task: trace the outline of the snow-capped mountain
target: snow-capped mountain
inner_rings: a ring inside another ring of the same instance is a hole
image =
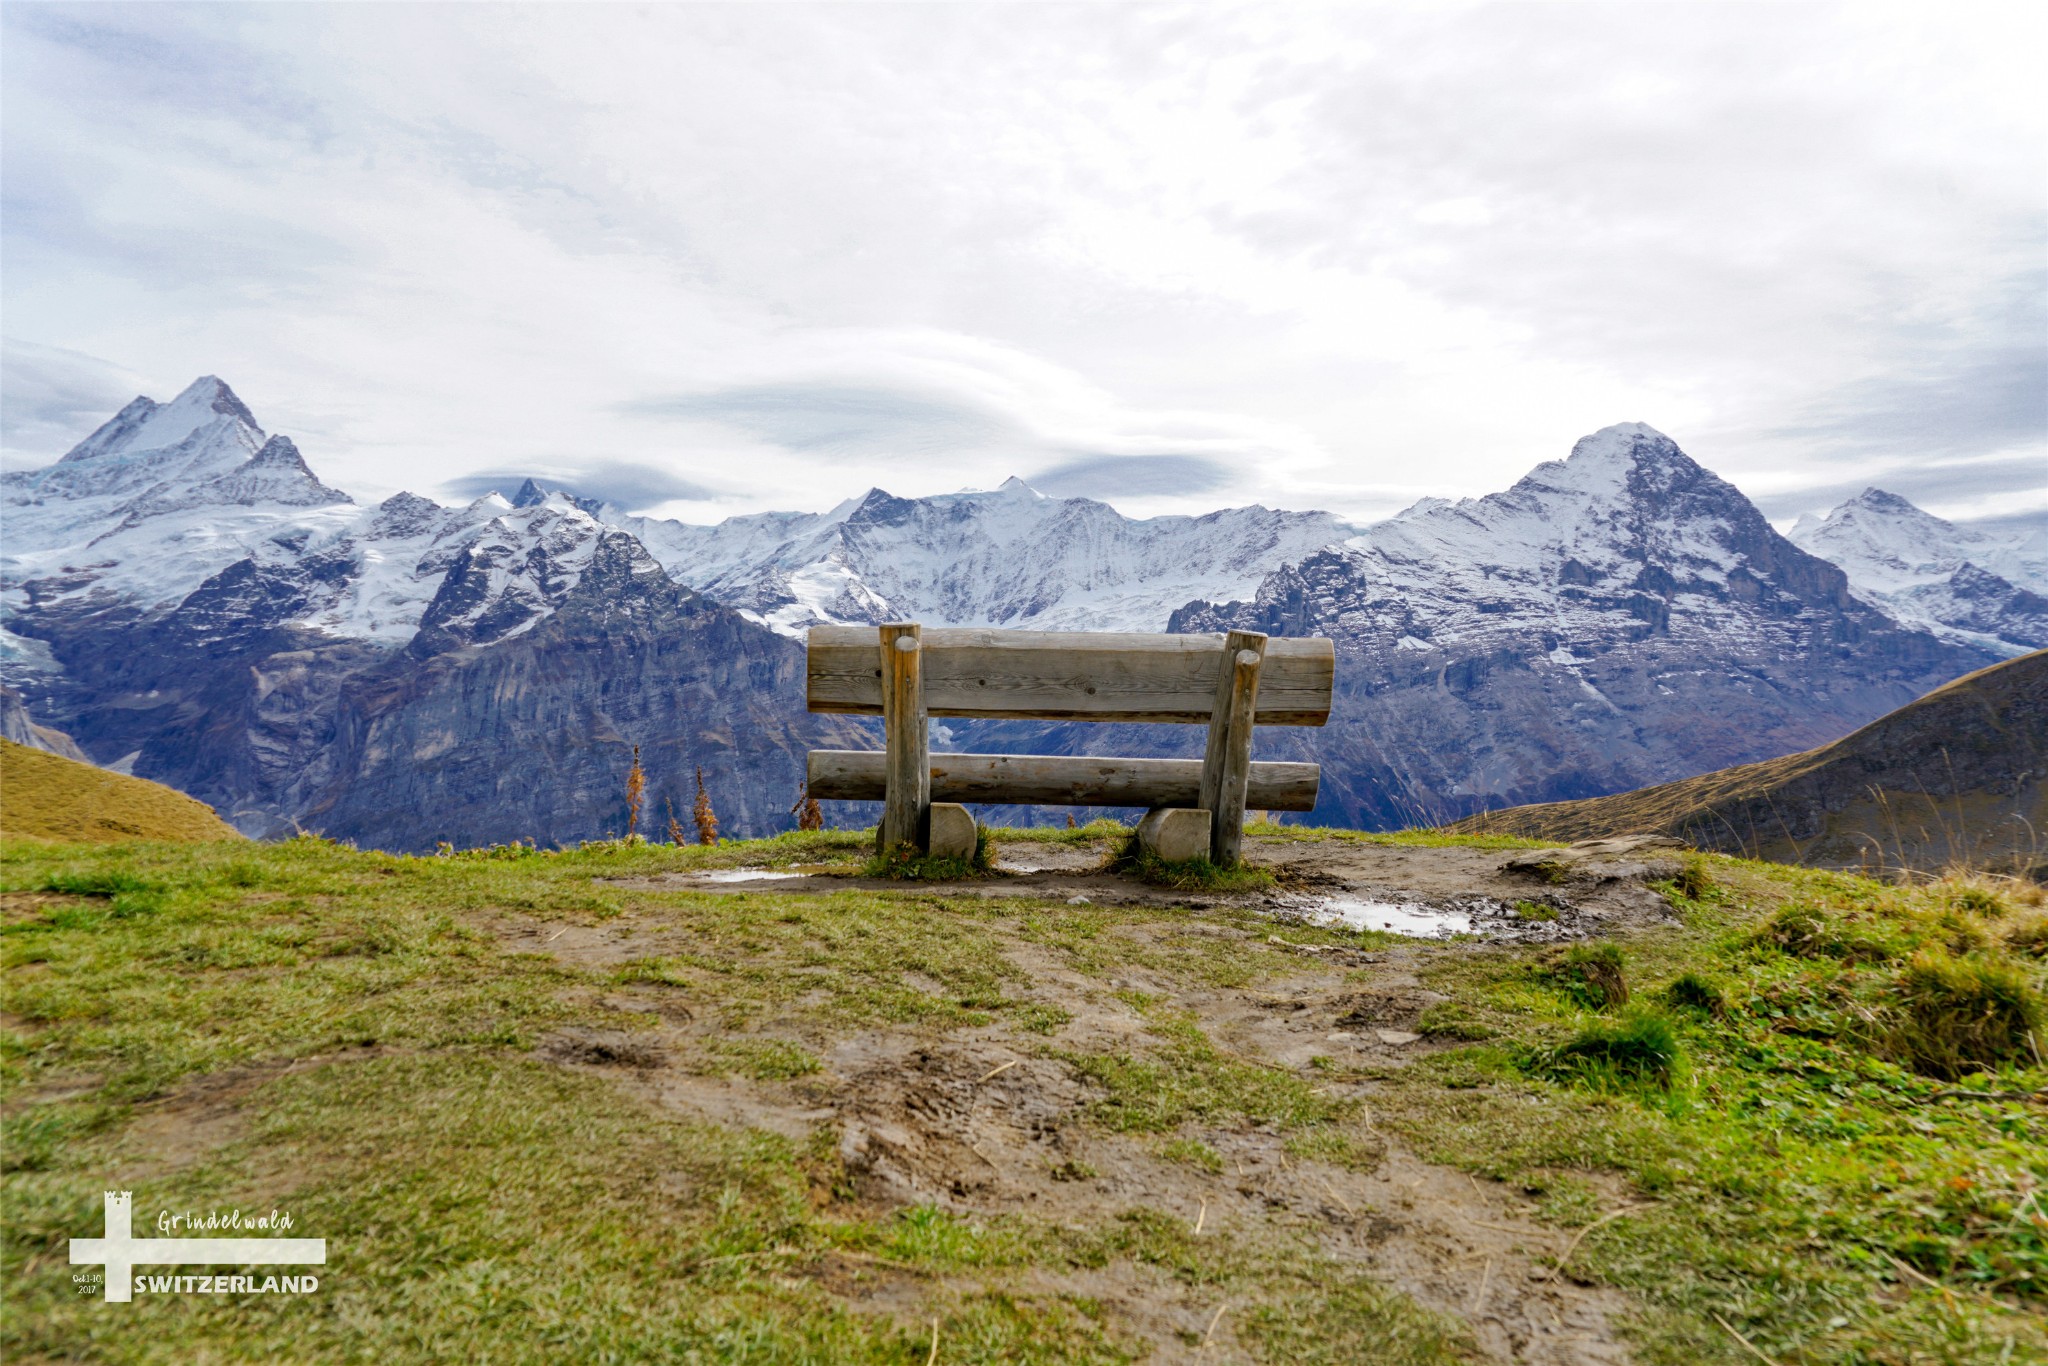
[[[150,609],[170,608],[207,577],[246,556],[278,533],[340,528],[358,511],[349,496],[320,484],[287,437],[268,438],[248,409],[221,380],[208,376],[196,381],[167,404],[139,397],[49,467],[0,475],[0,514],[6,525],[4,554],[0,554],[0,584],[15,607],[26,584],[40,602],[126,603]]]
[[[1339,641],[1339,703],[1323,735],[1274,736],[1272,753],[1311,746],[1325,764],[1326,815],[1371,823],[1438,819],[1496,806],[1631,789],[1681,769],[1690,773],[1795,751],[1832,739],[1997,655],[1901,626],[1851,593],[1842,571],[1782,538],[1738,490],[1699,466],[1661,432],[1630,422],[1581,439],[1568,460],[1542,463],[1506,492],[1455,502],[1429,500],[1268,578],[1249,603],[1195,604],[1175,615],[1172,630],[1248,625],[1275,633],[1328,635]]]
[[[641,744],[656,794],[683,801],[681,782],[700,767],[717,786],[721,817],[735,833],[781,826],[810,744],[858,742],[859,727],[803,713],[799,647],[674,583],[632,535],[597,521],[590,503],[533,486],[452,508],[406,492],[365,508],[320,483],[287,437],[267,435],[226,385],[207,377],[165,405],[140,397],[52,466],[8,475],[0,489],[6,536],[0,567],[0,677],[27,692],[38,716],[60,720],[95,760],[170,783],[207,801],[252,835],[309,826],[395,848],[524,837],[555,841],[621,831],[620,781]]]
[[[1884,608],[1894,618],[1962,642],[2012,655],[2048,646],[2048,517],[2029,530],[1963,528],[1925,512],[1904,498],[1871,487],[1821,518],[1803,517],[1787,535],[1796,545],[1841,567],[1858,595]]]
[[[517,504],[495,494],[455,509],[403,492],[370,509],[319,482],[288,436],[266,436],[247,407],[218,379],[205,376],[166,405],[138,398],[51,467],[7,474],[0,496],[9,531],[0,577],[9,615],[68,616],[109,610],[152,617],[182,608],[196,644],[250,630],[295,627],[336,639],[402,645],[414,639],[430,616],[440,637],[478,645],[528,631],[572,590],[606,530],[578,500],[525,487]]]
[[[1033,629],[1158,630],[1175,608],[1192,599],[1248,595],[1265,575],[1351,533],[1352,529],[1329,513],[1277,511],[1258,506],[1222,510],[1199,517],[1167,516],[1135,521],[1094,500],[1048,498],[1014,477],[996,489],[906,500],[876,488],[823,514],[765,513],[706,526],[633,518],[615,519],[639,538],[676,578],[794,638],[815,624],[916,620],[953,625]]]
[[[870,744],[865,722],[804,712],[800,634],[810,622],[889,620],[1080,629],[1213,629],[1228,622],[1339,640],[1339,712],[1329,730],[1262,734],[1261,749],[1323,760],[1327,819],[1382,827],[1514,802],[1610,792],[1825,742],[1996,655],[1950,625],[1938,639],[1773,531],[1748,501],[1646,426],[1609,427],[1498,495],[1455,503],[1431,499],[1362,532],[1329,515],[1251,508],[1139,521],[1087,499],[1047,499],[1015,479],[996,490],[907,500],[876,490],[824,514],[766,514],[704,527],[639,518],[536,482],[452,508],[406,492],[364,507],[319,482],[288,438],[266,434],[226,385],[208,377],[164,405],[139,398],[55,464],[0,481],[0,677],[93,757],[193,792],[252,834],[304,826],[397,849],[525,836],[559,842],[619,829],[624,773],[640,744],[660,800],[702,765],[734,833],[781,828],[808,748]],[[968,747],[1163,752],[1199,743],[1182,729],[983,723],[944,741]]]

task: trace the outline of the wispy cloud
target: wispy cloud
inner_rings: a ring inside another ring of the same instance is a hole
[[[1027,476],[1145,513],[1251,500],[1374,516],[1419,492],[1484,493],[1614,420],[1646,420],[1773,505],[1819,499],[1867,467],[1927,470],[1930,502],[2020,497],[2041,484],[2043,182],[2039,7],[1976,7],[1966,23],[1925,9],[1729,5],[1408,7],[1170,6],[11,6],[0,9],[1,295],[12,345],[0,373],[10,462],[53,457],[144,383],[163,397],[200,372],[221,373],[332,480],[361,492],[458,490],[526,468],[592,481],[613,464],[664,473],[615,481],[698,514],[776,506],[824,507],[872,483],[914,494]]]
[[[610,459],[583,466],[554,466],[479,471],[439,481],[438,490],[469,501],[495,492],[512,498],[529,477],[550,491],[560,491],[611,503],[633,513],[677,502],[717,503],[722,495],[713,487],[684,477],[671,468]]]

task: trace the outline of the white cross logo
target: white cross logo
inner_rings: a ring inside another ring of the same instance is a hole
[[[105,1266],[105,1302],[131,1302],[135,1265],[213,1264],[218,1265],[325,1265],[325,1240],[263,1237],[231,1238],[133,1238],[132,1233],[132,1192],[107,1192],[104,1198],[104,1237],[69,1239],[69,1260],[72,1265],[100,1264]]]

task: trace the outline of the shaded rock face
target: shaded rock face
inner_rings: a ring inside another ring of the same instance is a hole
[[[1569,461],[1546,463],[1506,493],[1456,504],[1432,502],[1270,577],[1251,603],[1193,604],[1174,615],[1172,630],[1260,629],[1271,634],[1332,636],[1339,650],[1336,709],[1324,730],[1261,732],[1260,757],[1319,759],[1325,772],[1315,820],[1377,828],[1444,821],[1496,806],[1595,796],[1820,745],[1996,656],[1902,627],[1851,593],[1843,572],[1781,538],[1739,492],[1693,462],[1662,435],[1630,423],[1582,440]]]
[[[649,783],[641,833],[659,834],[667,803],[686,819],[700,765],[726,834],[761,834],[788,827],[809,747],[875,744],[862,724],[811,716],[802,709],[802,649],[671,582],[628,536],[607,536],[596,547],[576,584],[545,619],[521,635],[479,647],[442,635],[439,647],[393,649],[282,625],[295,611],[290,592],[266,598],[259,570],[245,562],[222,572],[164,619],[128,623],[114,649],[106,632],[55,633],[54,648],[87,745],[103,752],[140,752],[133,767],[212,803],[245,834],[282,835],[301,828],[397,851],[426,851],[443,839],[464,847],[528,837],[545,846],[625,833],[624,784],[636,742]]]

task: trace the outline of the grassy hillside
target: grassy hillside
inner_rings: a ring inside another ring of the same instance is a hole
[[[1276,922],[1242,904],[1078,904],[974,895],[975,886],[800,893],[768,881],[681,892],[663,878],[685,868],[857,863],[865,837],[831,832],[708,849],[635,846],[402,858],[305,839],[278,844],[63,846],[0,840],[0,1103],[4,1103],[4,1349],[9,1360],[179,1361],[1314,1362],[1435,1363],[1485,1361],[1504,1314],[1556,1335],[1554,1361],[1854,1363],[2027,1362],[2048,1355],[2048,1068],[2041,1065],[2043,913],[1996,884],[1882,885],[1852,877],[1701,856],[1665,891],[1682,924],[1578,950],[1408,940]],[[114,1306],[78,1291],[65,1240],[98,1233],[102,1191],[133,1190],[139,1234],[155,1210],[282,1210],[331,1249],[314,1296],[148,1295]],[[1341,841],[1375,837],[1269,829],[1263,838]]]
[[[0,739],[0,834],[73,842],[186,841],[235,841],[243,837],[219,818],[211,807],[161,784],[117,774],[40,750]]]
[[[2023,873],[2048,860],[2048,715],[2048,652],[2037,652],[1966,675],[1826,747],[1613,796],[1512,808],[1468,818],[1449,827],[1452,831],[1503,833],[1559,842],[1631,833],[1670,833],[1702,848],[1817,866],[1934,872],[1957,865]]]

